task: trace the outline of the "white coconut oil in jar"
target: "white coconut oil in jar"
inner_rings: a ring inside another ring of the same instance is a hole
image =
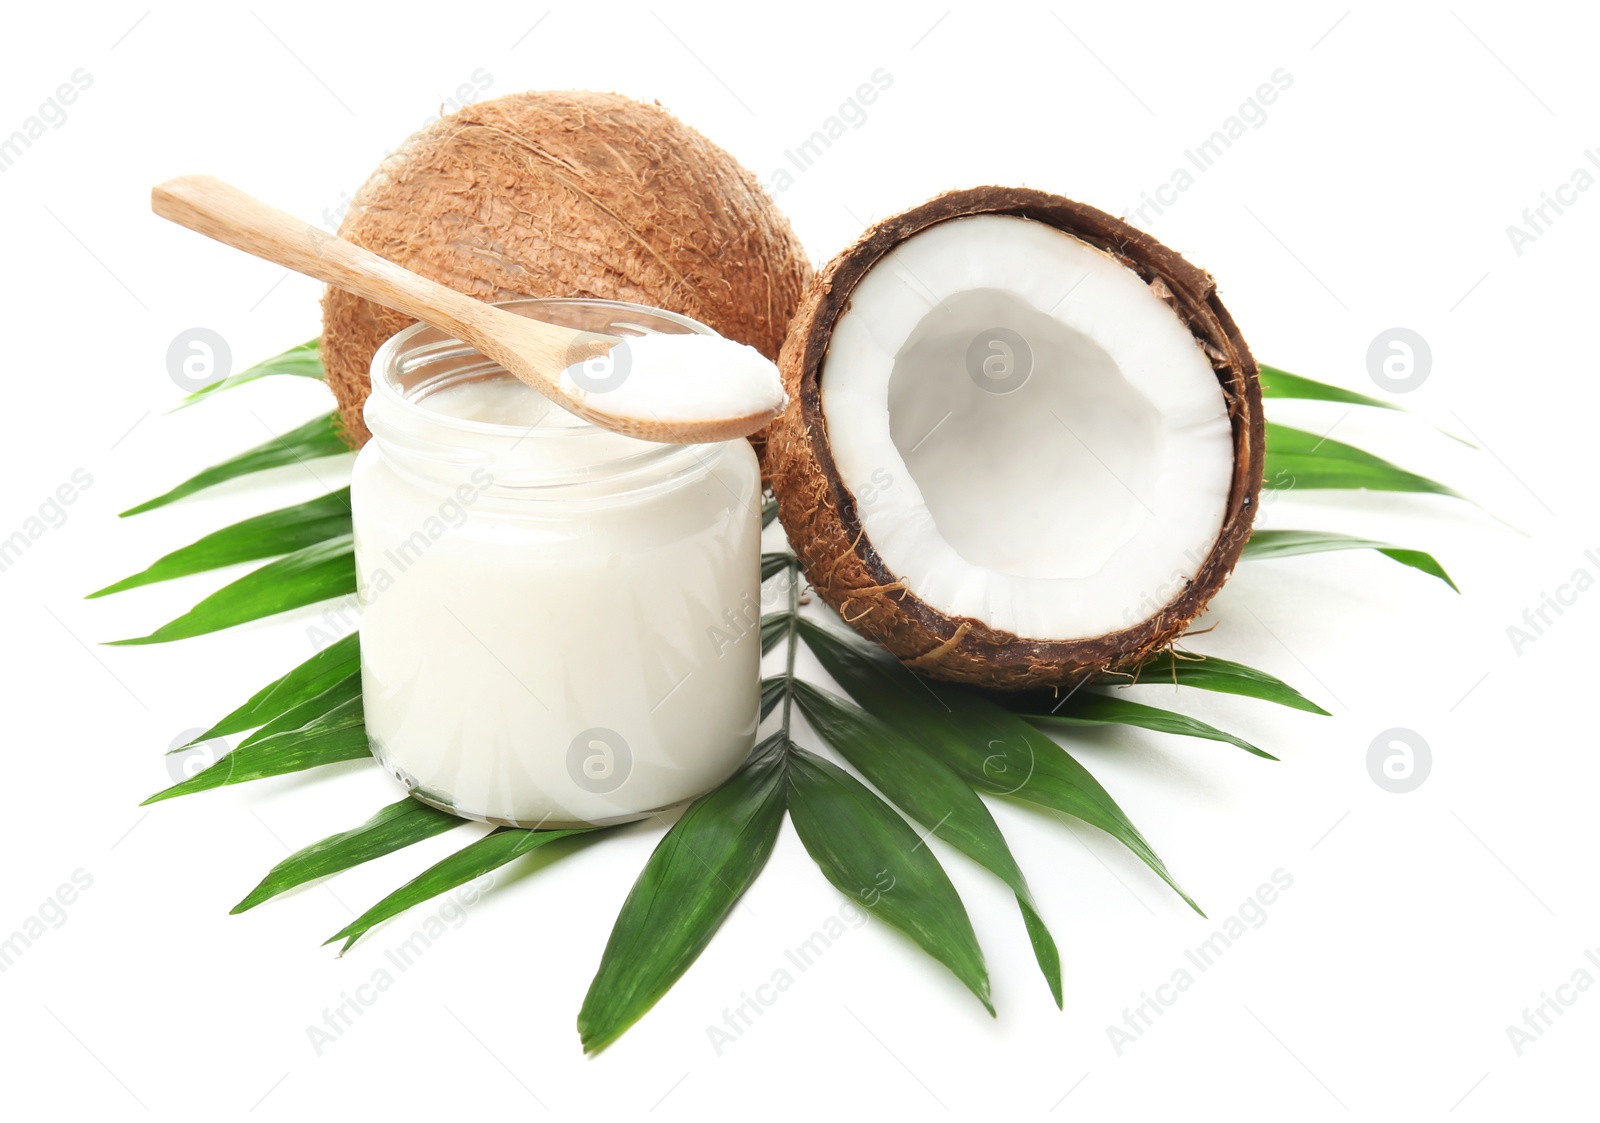
[[[702,794],[734,772],[753,746],[759,700],[760,471],[747,441],[666,447],[607,432],[563,412],[471,348],[424,324],[390,339],[374,358],[365,419],[373,435],[356,460],[352,483],[365,719],[374,755],[415,797],[467,817],[529,828],[635,819]],[[701,332],[710,329],[658,309],[594,300],[528,300],[501,307],[567,326],[620,335]]]

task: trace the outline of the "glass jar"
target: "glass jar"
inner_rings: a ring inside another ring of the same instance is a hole
[[[560,410],[467,345],[420,323],[390,339],[374,356],[364,417],[373,437],[357,456],[352,482],[365,719],[373,754],[416,798],[469,818],[524,827],[600,824],[638,818],[698,796],[734,772],[753,746],[759,703],[760,478],[748,441],[668,447],[601,430]],[[561,325],[625,336],[711,331],[682,315],[613,301],[563,299],[512,301],[500,307]]]

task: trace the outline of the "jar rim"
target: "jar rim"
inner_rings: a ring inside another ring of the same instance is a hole
[[[401,382],[406,371],[434,363],[481,360],[457,376],[467,382],[504,369],[463,341],[434,326],[419,322],[400,331],[380,345],[369,368],[371,388],[364,412],[369,430],[386,447],[402,444],[409,453],[424,459],[464,464],[514,460],[522,466],[514,473],[527,486],[556,486],[665,470],[681,458],[706,459],[702,450],[716,446],[656,444],[617,434],[589,423],[561,426],[524,426],[461,418],[425,406],[423,398],[442,386],[424,381],[409,394]],[[538,317],[573,326],[615,334],[641,336],[667,326],[669,334],[717,334],[712,328],[681,314],[636,303],[580,297],[523,298],[493,303],[497,307],[520,314],[555,313]],[[574,459],[571,465],[539,463],[541,451],[559,460]]]
[[[423,321],[411,325],[387,339],[374,355],[369,373],[372,394],[381,393],[409,410],[426,408],[402,392],[387,376],[419,336],[431,332],[440,336],[440,345],[455,344],[479,354],[474,347]],[[585,308],[623,312],[656,319],[685,329],[681,334],[717,335],[714,329],[685,315],[641,304],[597,298],[560,297],[556,298],[518,298],[506,301],[488,302],[491,306],[515,312],[521,309]],[[449,427],[482,434],[502,433],[508,429],[545,439],[587,435],[601,429],[593,425],[543,429],[458,418],[436,411],[429,411],[429,420],[439,419]],[[650,334],[643,330],[634,334]]]

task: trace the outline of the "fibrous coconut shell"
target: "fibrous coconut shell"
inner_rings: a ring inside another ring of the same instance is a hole
[[[419,130],[386,159],[357,193],[339,228],[340,236],[438,282],[488,302],[530,297],[593,297],[638,303],[682,313],[775,359],[813,271],[789,224],[751,173],[720,148],[662,108],[608,92],[523,92],[472,105]],[[324,296],[323,359],[348,443],[359,447],[369,435],[362,418],[372,355],[385,340],[413,322],[409,317],[332,287]]]

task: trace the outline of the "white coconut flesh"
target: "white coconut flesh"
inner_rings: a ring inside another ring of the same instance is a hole
[[[868,270],[834,327],[821,373],[821,402],[832,456],[841,481],[853,495],[865,535],[887,569],[932,609],[1034,640],[1071,640],[1100,636],[1138,624],[1181,593],[1198,571],[1219,537],[1233,474],[1233,442],[1225,397],[1206,354],[1172,309],[1128,267],[1087,243],[1044,223],[1020,217],[981,215],[944,221],[905,240]]]

